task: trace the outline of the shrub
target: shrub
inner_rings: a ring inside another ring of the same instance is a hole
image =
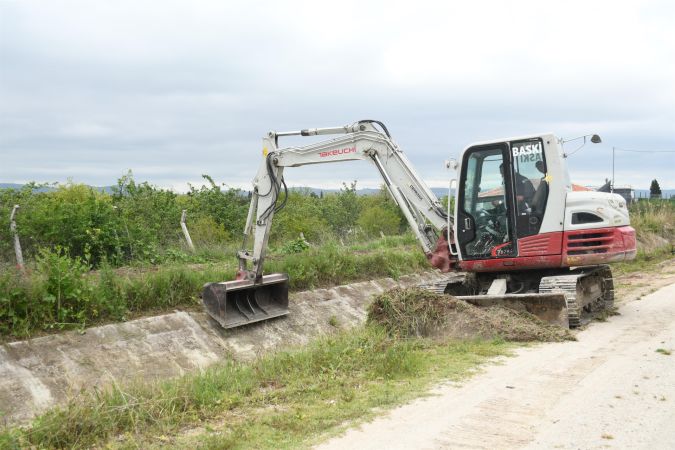
[[[381,232],[387,235],[398,234],[400,227],[400,216],[394,212],[379,205],[375,205],[364,210],[361,214],[358,220],[358,224],[367,236],[378,236]]]
[[[90,303],[92,288],[90,284],[84,279],[84,275],[89,271],[89,266],[78,257],[71,258],[63,248],[58,247],[53,251],[46,249],[41,250],[37,257],[37,263],[38,271],[44,276],[45,294],[41,300],[45,316],[44,319],[47,326],[63,327],[64,325],[85,324],[87,316],[91,316]]]

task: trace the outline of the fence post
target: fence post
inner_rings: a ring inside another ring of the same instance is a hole
[[[195,249],[188,230],[186,224],[186,216],[187,210],[182,210],[182,212],[180,224],[185,238],[189,248],[194,253]]]
[[[10,217],[10,231],[13,236],[15,253],[16,257],[17,265],[21,271],[25,270],[24,262],[18,233],[15,220],[16,213],[20,207],[19,205],[14,205]]]

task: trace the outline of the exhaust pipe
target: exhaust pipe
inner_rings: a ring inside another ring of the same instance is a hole
[[[257,282],[249,280],[239,280],[224,282],[208,283],[204,285],[202,293],[202,302],[208,314],[224,328],[232,328],[288,314],[288,304],[289,278],[287,274],[276,273],[276,274],[265,275]]]

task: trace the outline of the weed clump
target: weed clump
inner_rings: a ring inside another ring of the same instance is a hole
[[[574,340],[573,335],[566,329],[546,323],[531,314],[497,306],[482,308],[477,307],[447,295],[442,295],[419,288],[397,288],[376,296],[368,310],[368,324],[382,326],[391,336],[402,337],[423,337],[465,339],[469,338],[498,339],[517,342],[540,341],[553,341]]]
[[[455,298],[437,294],[420,288],[396,288],[376,296],[368,309],[367,323],[381,325],[391,336],[400,337],[428,337],[434,335],[440,331],[446,323],[449,316],[450,311],[458,307],[463,308],[469,305],[458,301]]]

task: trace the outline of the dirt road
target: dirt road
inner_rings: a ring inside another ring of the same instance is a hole
[[[620,314],[603,323],[595,323],[577,334],[578,341],[535,346],[518,350],[516,357],[504,358],[461,386],[446,384],[436,388],[432,396],[412,402],[322,445],[319,449],[357,449],[518,448],[630,448],[675,449],[675,318],[675,282],[647,296],[620,304]],[[667,277],[661,277],[660,281],[673,281],[672,268],[666,268]]]

